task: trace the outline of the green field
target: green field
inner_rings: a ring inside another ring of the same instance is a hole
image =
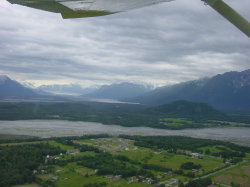
[[[49,144],[56,147],[59,147],[63,150],[73,150],[74,148],[74,147],[62,144],[54,141],[50,141]]]
[[[111,178],[111,176],[109,176],[110,178],[103,176],[99,176],[95,175],[95,171],[91,169],[85,168],[79,166],[75,163],[71,163],[63,167],[57,167],[57,170],[61,171],[54,175],[50,174],[40,175],[39,177],[44,180],[48,180],[55,176],[58,177],[58,181],[56,183],[57,186],[64,187],[72,186],[73,187],[81,187],[86,184],[93,183],[93,182],[98,183],[105,182],[109,184],[108,186],[126,186],[128,185],[126,180],[119,178]],[[128,186],[136,187],[143,186],[150,186],[150,185],[139,183],[133,183]]]
[[[224,184],[229,185],[233,182],[234,184],[238,184],[243,186],[241,187],[249,187],[250,185],[250,162],[246,162],[246,163],[238,165],[238,166],[233,167],[229,169],[219,173],[214,176],[213,177],[213,178],[215,182]]]
[[[206,146],[199,149],[200,150],[205,151],[209,150],[210,152],[217,153],[222,152],[222,150],[230,150],[230,149],[224,146],[219,145],[221,146],[216,145],[218,146]]]
[[[120,138],[101,138],[97,139],[90,139],[78,140],[74,142],[80,144],[85,144],[97,147],[103,150],[110,152],[114,155],[122,155],[127,157],[132,160],[143,163],[148,164],[152,164],[162,166],[176,170],[180,169],[181,164],[187,162],[191,162],[202,165],[203,172],[209,172],[225,166],[222,159],[209,156],[206,156],[202,159],[198,159],[192,158],[187,155],[181,155],[170,153],[166,151],[159,151],[141,147],[135,146],[133,144],[134,141]],[[75,187],[82,186],[85,184],[91,183],[92,180],[98,183],[105,182],[109,184],[108,186],[128,186],[128,180],[130,179],[117,179],[113,181],[102,176],[98,176],[93,173],[96,171],[89,169],[81,167],[75,163],[72,163],[65,166],[59,174],[57,174],[59,180],[56,182],[57,186],[77,186]],[[160,181],[164,181],[174,177],[183,181],[190,180],[186,177],[177,175],[165,175],[164,172],[152,171],[155,175],[163,176]],[[135,182],[129,184],[129,186],[150,186],[144,183]],[[60,146],[60,144],[54,144],[52,144],[56,146]],[[123,147],[123,150],[119,150],[120,147]],[[86,153],[79,153],[85,155]],[[66,146],[61,148],[67,148]],[[94,154],[92,153],[88,153],[86,154]],[[78,181],[77,183],[74,181]]]
[[[201,124],[196,123],[190,120],[177,118],[165,118],[160,120],[160,124],[170,128],[180,128],[191,127],[195,125],[200,125],[201,127]]]
[[[171,184],[171,180],[179,180],[183,182],[187,182],[196,178],[212,173],[213,181],[221,184],[230,185],[231,183],[240,184],[246,187],[250,185],[250,154],[247,149],[233,146],[214,141],[181,137],[177,137],[173,143],[174,146],[178,140],[184,149],[179,148],[175,150],[157,147],[163,145],[161,141],[157,142],[157,139],[150,139],[150,137],[139,138],[141,137],[127,138],[122,136],[120,137],[112,137],[76,138],[72,137],[71,139],[58,138],[40,141],[2,144],[0,147],[12,147],[21,145],[34,146],[38,145],[44,142],[47,146],[51,146],[58,150],[57,154],[49,157],[45,155],[42,160],[36,171],[37,183],[26,184],[14,187],[30,187],[49,186],[54,185],[58,187],[83,187],[90,184],[104,184],[109,187],[127,187],[125,186],[137,187],[152,186],[152,183],[161,184]],[[210,153],[219,153],[223,151],[233,152],[237,147],[247,152],[243,159],[245,163],[238,161],[239,165],[235,165],[225,162],[231,159],[224,159],[219,156],[212,156]],[[196,158],[191,155],[195,151],[187,146],[185,141],[196,143],[196,151],[200,151],[201,157]],[[200,167],[199,169],[182,168],[185,163],[191,163]],[[135,171],[135,174],[130,174],[126,176],[118,175],[124,170]],[[116,172],[105,170],[111,167]],[[138,144],[138,142],[143,142],[146,144]],[[178,184],[174,181],[173,186]],[[131,176],[136,176],[134,180]],[[99,170],[103,171],[100,174]],[[162,139],[164,137],[157,137]]]
[[[179,169],[181,165],[182,164],[186,162],[192,162],[196,164],[201,164],[204,171],[204,172],[208,172],[213,170],[216,169],[223,167],[224,165],[222,161],[223,160],[215,160],[209,158],[211,157],[206,157],[202,159],[197,159],[189,157],[191,156],[181,155],[177,155],[169,153],[162,153],[164,154],[154,155],[148,162],[148,163],[153,164],[155,164],[167,167],[168,168]]]

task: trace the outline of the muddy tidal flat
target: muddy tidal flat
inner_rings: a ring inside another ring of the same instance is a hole
[[[124,135],[131,135],[154,136],[162,136],[177,135],[193,137],[200,138],[204,138],[220,140],[224,140],[247,146],[250,146],[250,128],[236,127],[214,128],[195,129],[175,130],[170,130],[160,129],[145,127],[125,127],[114,125],[104,125],[100,123],[86,122],[81,122],[58,120],[19,120],[15,121],[0,121],[0,134],[23,135],[35,136],[45,138],[51,137],[70,136],[77,136],[91,134],[107,134],[115,136],[123,134]]]

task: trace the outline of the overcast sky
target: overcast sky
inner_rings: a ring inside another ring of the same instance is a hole
[[[44,84],[58,84],[77,83],[86,86],[124,82],[133,82],[153,84],[159,86],[181,82],[200,78],[230,71],[241,71],[250,68],[250,39],[211,8],[199,0],[179,0],[117,14],[100,17],[63,20],[60,15],[17,5],[12,5],[4,0],[0,0],[0,75],[7,75],[16,80],[29,82],[37,86]],[[250,0],[224,0],[250,21]]]

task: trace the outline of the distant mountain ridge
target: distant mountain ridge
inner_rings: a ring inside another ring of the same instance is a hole
[[[200,79],[198,80],[186,82],[170,86],[161,87],[143,95],[133,99],[129,101],[131,101],[149,105],[160,105],[170,103],[174,101],[181,100],[186,100],[196,102],[200,102],[207,103],[216,108],[223,111],[244,112],[250,112],[250,70],[246,70],[241,72],[237,72],[235,71],[217,75],[211,78]]]
[[[31,98],[38,97],[38,93],[37,95],[32,89],[24,87],[24,86],[16,81],[9,78],[8,76],[3,75],[1,76],[0,77],[0,99],[14,99],[19,98],[26,99]]]
[[[91,93],[81,95],[85,97],[97,98],[112,99],[140,103],[146,105],[150,105],[154,106],[166,104],[179,100],[185,100],[193,102],[197,102],[206,103],[218,110],[226,112],[239,112],[250,113],[250,69],[240,72],[233,71],[217,75],[211,78],[206,78],[182,83],[170,86],[161,87],[154,90],[149,86],[125,82],[117,84],[105,85],[94,91]],[[26,87],[16,81],[11,79],[7,76],[0,76],[0,99],[19,99],[42,98],[46,98],[53,99],[58,97],[44,92]],[[67,99],[60,96],[60,100]],[[70,86],[66,88],[70,91],[71,87]],[[55,89],[52,85],[51,90]]]
[[[88,94],[98,89],[95,87],[83,88],[81,85],[77,84],[64,84],[62,85],[56,84],[54,85],[42,85],[37,88],[39,90],[55,94],[64,94],[77,95]]]
[[[84,88],[77,84],[53,85],[43,85],[37,88],[33,88],[27,87],[16,81],[9,78],[8,76],[2,75],[0,78],[0,99],[28,99],[41,97],[42,98],[56,98],[58,93],[63,96],[70,95],[79,95],[85,97],[98,98],[109,99],[113,99],[117,100],[119,99],[136,97],[152,90],[152,87],[143,85],[125,82],[117,84],[104,85],[99,88],[95,87]],[[58,96],[60,99],[64,99],[62,97]]]
[[[107,85],[102,86],[97,90],[92,93],[88,94],[86,94],[83,96],[96,98],[115,99],[120,99],[136,97],[140,95],[144,94],[152,90],[153,89],[149,86],[145,86],[143,85],[126,82],[123,82],[123,83]]]

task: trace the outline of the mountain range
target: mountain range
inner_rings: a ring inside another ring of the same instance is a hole
[[[144,105],[154,106],[166,104],[179,100],[185,100],[193,102],[199,102],[206,103],[214,107],[215,109],[227,112],[243,112],[250,113],[250,69],[240,72],[234,71],[216,75],[216,76],[209,78],[205,78],[181,83],[169,86],[160,87],[153,90],[150,86],[146,86],[127,82],[117,84],[105,85],[91,90],[89,89],[87,93],[82,90],[82,88],[77,85],[68,85],[60,86],[56,85],[48,86],[43,86],[37,89],[28,88],[6,76],[0,76],[0,99],[24,99],[44,97],[46,96],[51,97],[48,92],[70,92],[81,94],[82,97],[103,98],[140,103]]]
[[[213,77],[196,80],[182,83],[170,86],[166,86],[158,88],[150,92],[138,97],[129,100],[129,101],[138,102],[142,104],[151,105],[158,105],[170,103],[174,101],[181,100],[186,100],[196,102],[200,102],[207,103],[219,110],[230,112],[250,112],[250,69],[240,72],[235,71],[217,75]]]
[[[118,100],[126,98],[131,98],[139,96],[144,94],[152,90],[152,87],[143,85],[125,82],[121,83],[101,86],[100,88],[93,92],[88,94],[85,94],[84,96],[93,98],[97,98],[114,99]]]
[[[116,100],[120,99],[136,97],[152,90],[151,86],[146,86],[138,84],[131,83],[125,82],[117,84],[104,85],[99,88],[95,87],[84,88],[77,84],[55,85],[43,85],[37,88],[32,88],[25,86],[18,82],[9,78],[3,74],[0,78],[0,99],[21,99],[44,98],[54,98],[59,97],[58,94],[61,95],[60,98],[62,100],[64,95],[67,100],[71,97],[65,95],[80,95],[79,99],[81,100],[82,97],[96,98],[111,99],[116,99]],[[74,97],[74,102],[76,98],[78,97]]]

